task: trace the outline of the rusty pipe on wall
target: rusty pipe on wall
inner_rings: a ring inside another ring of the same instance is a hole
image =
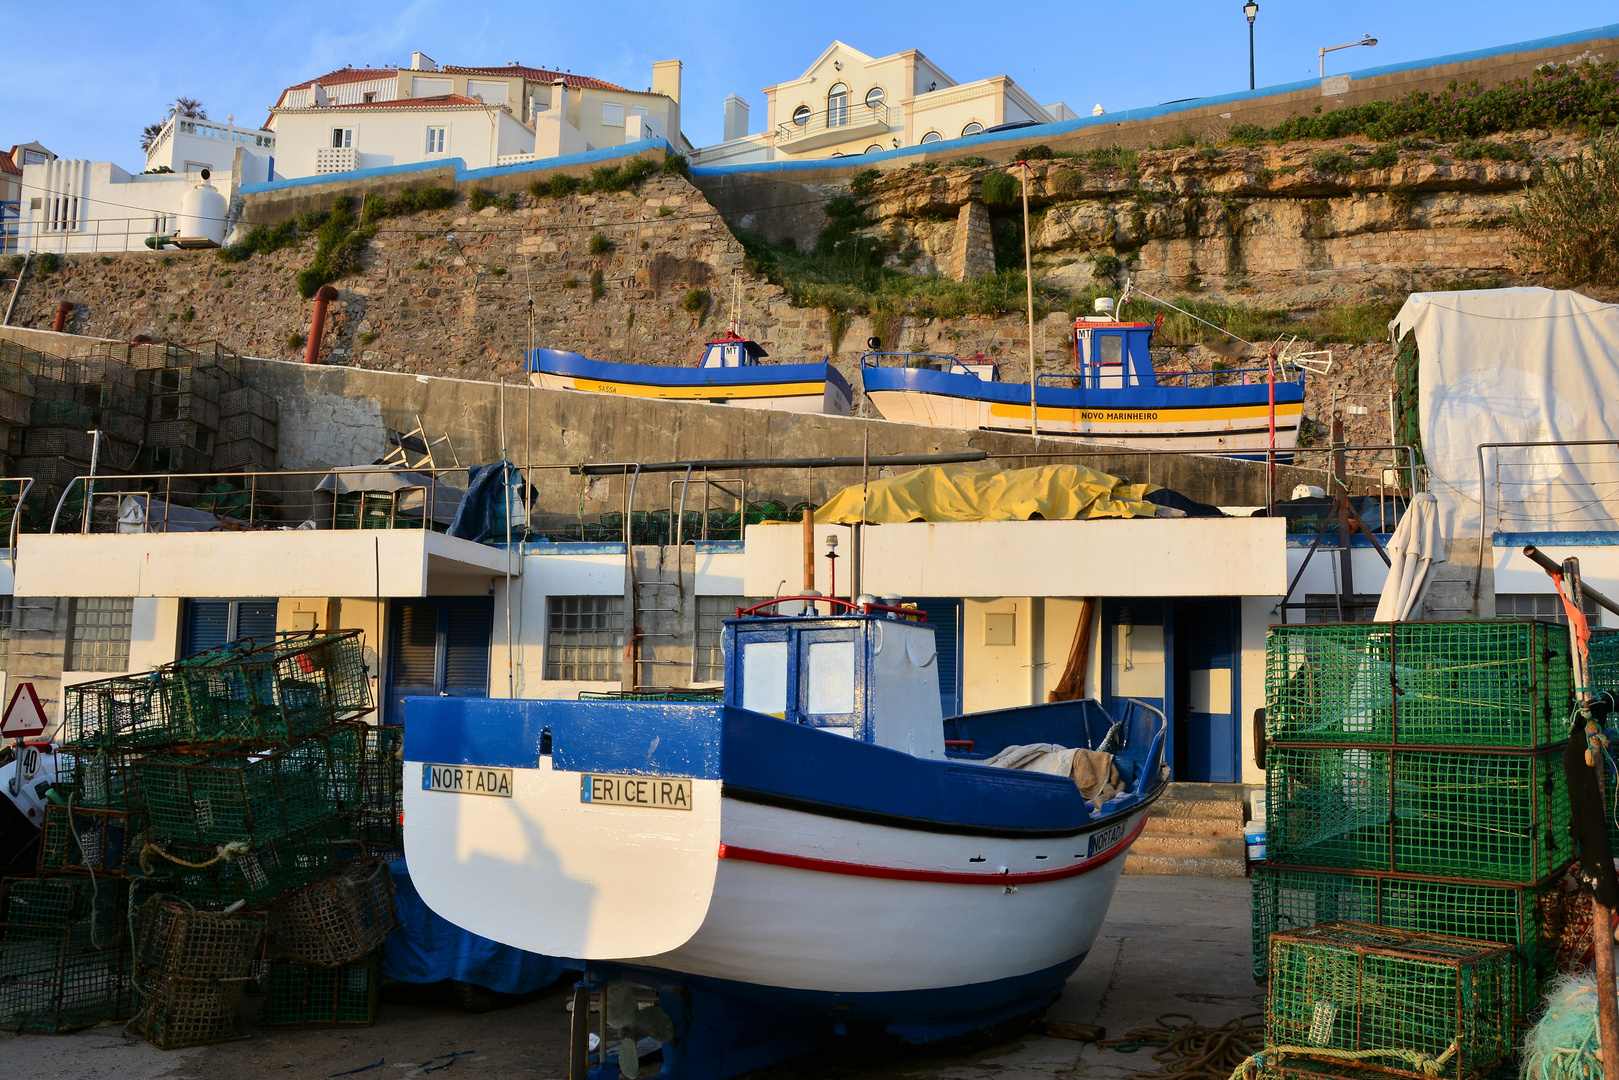
[[[328,305],[333,300],[338,298],[339,294],[337,290],[329,285],[323,285],[315,295],[315,306],[312,316],[306,349],[305,364],[317,364]]]
[[[52,326],[52,331],[58,333],[64,332],[67,321],[74,309],[74,304],[66,300],[61,300],[57,307]]]

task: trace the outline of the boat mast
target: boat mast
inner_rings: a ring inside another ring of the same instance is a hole
[[[1022,168],[1022,188],[1023,234],[1025,254],[1027,300],[1026,304],[1029,333],[1028,347],[1029,352],[1030,404],[1031,411],[1030,428],[1032,436],[1038,436],[1038,426],[1036,388],[1036,370],[1034,316],[1032,288],[1032,264],[1028,212],[1028,161],[1019,162]]]

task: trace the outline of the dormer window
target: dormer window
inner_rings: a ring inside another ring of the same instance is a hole
[[[364,92],[362,98],[363,103],[374,103],[377,99],[377,95],[375,91],[368,92]]]

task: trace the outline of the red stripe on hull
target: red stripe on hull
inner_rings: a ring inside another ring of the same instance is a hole
[[[1131,833],[1101,856],[1076,865],[1051,870],[1016,873],[969,873],[876,866],[774,852],[723,844],[719,846],[719,858],[795,868],[840,875],[938,883],[996,885],[1034,883],[1065,879],[1095,870],[1123,854],[1144,829],[1148,815],[1143,814],[1142,819]]]

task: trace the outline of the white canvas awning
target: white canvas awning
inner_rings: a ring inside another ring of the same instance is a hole
[[[1446,561],[1445,542],[1439,526],[1440,517],[1437,499],[1432,493],[1421,493],[1415,496],[1386,549],[1391,564],[1374,618],[1378,622],[1407,620],[1418,610],[1431,578],[1433,565]]]

